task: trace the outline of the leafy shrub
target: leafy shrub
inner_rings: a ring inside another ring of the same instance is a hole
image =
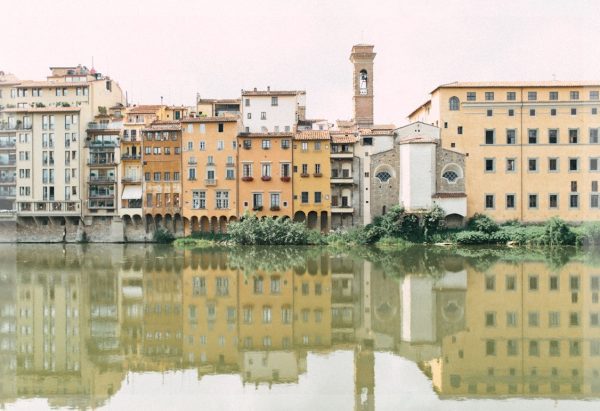
[[[544,226],[544,233],[540,240],[541,243],[545,245],[551,246],[574,245],[575,243],[575,234],[565,222],[559,218],[553,216]]]
[[[464,231],[456,234],[455,239],[458,244],[469,245],[477,245],[486,244],[490,242],[490,236],[484,232],[478,231]]]
[[[589,222],[580,227],[577,232],[577,243],[582,244],[586,246],[600,246],[600,222]]]
[[[172,243],[175,239],[174,235],[163,227],[159,227],[154,231],[153,236],[153,240],[154,242],[163,244]]]
[[[499,225],[488,216],[481,214],[476,214],[468,221],[468,226],[469,230],[477,231],[485,233],[490,234],[499,230]]]
[[[230,238],[233,243],[241,245],[303,245],[308,244],[309,234],[309,230],[304,223],[294,223],[290,219],[279,217],[275,219],[271,218],[259,218],[255,215],[245,214],[241,221],[230,223],[228,229],[228,233]]]

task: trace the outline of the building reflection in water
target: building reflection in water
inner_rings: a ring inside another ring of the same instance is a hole
[[[440,398],[527,396],[553,398],[597,397],[600,393],[600,269],[577,258],[550,265],[542,260],[524,258],[520,263],[455,257],[451,254],[385,257],[338,255],[307,249],[210,251],[178,250],[153,246],[72,246],[3,247],[0,282],[0,393],[3,405],[21,398],[47,398],[51,406],[98,407],[119,390],[128,372],[196,369],[198,380],[209,374],[238,374],[245,385],[295,384],[307,370],[307,353],[353,350],[355,410],[375,410],[375,353],[383,350],[414,361],[429,379]]]

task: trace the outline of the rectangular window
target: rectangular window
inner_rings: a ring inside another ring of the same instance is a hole
[[[579,206],[579,195],[577,194],[570,194],[569,196],[569,200],[570,208],[578,208]]]
[[[204,191],[193,191],[192,194],[192,208],[195,209],[205,209],[206,207],[206,192]]]
[[[485,159],[485,172],[494,172],[495,170],[495,159],[494,159],[489,158]]]
[[[549,144],[558,144],[558,129],[549,129],[548,132],[548,140]]]
[[[161,180],[161,173],[159,172],[154,172],[153,179],[153,180],[158,182],[159,181]]]
[[[515,327],[518,325],[518,321],[517,312],[507,312],[506,315],[506,321],[507,327]]]
[[[486,312],[485,315],[485,326],[488,327],[495,327],[496,325],[496,313],[494,312]]]
[[[516,92],[507,92],[507,100],[510,101],[515,101],[516,99]]]
[[[317,204],[321,203],[321,192],[315,192],[314,195],[314,202]]]
[[[537,100],[537,92],[533,91],[529,91],[527,95],[528,95],[528,99],[529,101],[533,101]]]
[[[558,171],[558,158],[549,158],[548,161],[548,169],[550,172],[554,172]]]
[[[309,193],[307,192],[301,192],[301,201],[303,204],[307,204],[309,201]]]
[[[528,315],[528,325],[531,327],[538,327],[539,325],[539,313],[537,312],[529,312]]]
[[[229,192],[227,191],[216,191],[216,208],[219,209],[229,209]]]
[[[538,198],[537,194],[530,194],[529,197],[529,208],[537,208],[538,206]]]
[[[488,101],[493,101],[494,99],[494,92],[485,92],[485,100]]]
[[[569,143],[572,144],[577,144],[578,142],[578,129],[569,129]]]
[[[598,134],[599,129],[597,128],[592,128],[590,129],[589,130],[589,143],[592,144],[598,144],[599,142]]]
[[[539,277],[536,275],[529,275],[529,279],[528,277],[529,283],[529,290],[532,291],[536,291],[538,290],[539,282]]]
[[[537,172],[538,170],[538,159],[533,158],[529,158],[528,161],[528,171],[533,172]]]
[[[486,196],[485,194],[485,208],[488,209],[494,209],[495,205],[495,196],[491,194],[487,194]]]
[[[487,117],[492,117],[493,115],[493,110],[491,109],[487,109],[486,112]]]
[[[515,203],[516,203],[514,194],[507,194],[506,197],[506,208],[509,209],[514,209],[515,207]]]
[[[529,112],[529,114],[531,117],[536,116],[536,110],[534,109],[530,109]]]
[[[578,171],[579,169],[579,159],[577,158],[569,158],[569,171]]]
[[[558,100],[558,92],[556,91],[553,91],[549,92],[549,100]]]
[[[271,106],[278,106],[278,97],[276,96],[272,96],[271,99]]]
[[[494,291],[495,289],[495,276],[493,275],[486,275],[485,278],[485,287],[486,291]]]
[[[457,134],[462,135],[463,133],[463,128],[462,126],[458,126],[457,129]]]
[[[492,130],[485,130],[485,144],[494,144],[495,140],[495,132],[492,128]]]
[[[271,145],[271,141],[268,139],[263,139],[262,142],[262,149],[265,150],[270,149]]]
[[[549,194],[549,208],[558,208],[558,194]]]
[[[467,92],[467,101],[476,101],[476,92]]]
[[[537,144],[537,138],[538,130],[536,129],[528,129],[528,143],[531,144]]]
[[[509,172],[515,172],[516,170],[516,159],[514,158],[507,158],[506,161],[506,171]]]
[[[553,108],[550,111],[550,115],[552,116],[556,116],[557,114],[557,109]]]
[[[272,211],[275,211],[280,208],[280,194],[278,193],[271,193],[270,196],[270,206]]]
[[[570,91],[570,100],[579,100],[579,92],[577,91]]]
[[[514,109],[509,109],[508,112],[508,116],[510,117],[514,117]]]
[[[262,193],[253,193],[253,208],[254,210],[258,210],[262,208],[263,206],[263,202]]]
[[[218,123],[218,131],[219,133],[223,133],[224,131],[224,123]]]
[[[589,99],[592,100],[599,100],[599,92],[598,90],[594,90],[589,92]]]
[[[518,344],[517,340],[512,339],[508,339],[510,340],[507,340],[507,355],[510,356],[517,356],[518,354]]]
[[[550,312],[549,313],[549,327],[559,327],[560,325],[560,312],[556,311],[552,311]]]
[[[261,112],[261,120],[266,120],[266,112]]]
[[[506,144],[513,145],[511,144],[516,144],[516,130],[514,129],[510,129],[506,130]]]

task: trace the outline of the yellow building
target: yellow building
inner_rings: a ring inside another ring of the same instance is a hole
[[[600,83],[551,81],[547,82],[524,82],[452,83],[437,87],[431,94],[431,99],[409,115],[410,121],[422,121],[440,127],[442,147],[467,153],[465,177],[469,215],[484,213],[498,220],[543,221],[555,215],[569,221],[595,220],[600,217],[598,182],[600,151],[598,132],[600,125],[598,112]],[[463,176],[458,173],[443,169],[439,172],[450,184]]]
[[[294,135],[288,132],[258,133],[243,132],[238,135],[238,168],[239,192],[238,213],[241,217],[245,212],[255,213],[259,216],[286,216],[291,217],[293,213],[292,192],[292,149],[291,145]]]
[[[194,232],[225,232],[227,223],[237,219],[237,182],[236,178],[237,170],[237,136],[240,125],[238,116],[223,116],[221,117],[209,117],[187,118],[182,121],[182,143],[183,147],[182,160],[183,184],[183,213],[185,225],[185,235]]]
[[[318,228],[323,231],[327,231],[330,226],[331,192],[330,178],[331,174],[330,149],[330,138],[329,131],[316,131],[311,130],[298,132],[294,137],[293,161],[294,221],[306,221],[309,228]]]
[[[238,271],[227,267],[227,253],[197,253],[190,251],[186,251],[184,257],[186,263],[183,272],[183,360],[189,364],[199,366],[202,372],[221,372],[225,369],[236,369],[238,360],[238,283],[239,275]]]
[[[469,270],[464,316],[465,330],[443,337],[441,341],[441,356],[424,364],[431,373],[434,386],[442,398],[471,396],[476,397],[491,397],[501,395],[547,397],[600,396],[600,381],[597,370],[600,366],[600,310],[599,306],[600,276],[597,271],[579,262],[570,262],[558,269],[551,269],[545,263],[529,261],[520,264],[498,263],[486,271]]]

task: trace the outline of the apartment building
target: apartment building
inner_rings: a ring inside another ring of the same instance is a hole
[[[0,122],[4,131],[13,131],[7,139],[15,138],[15,153],[7,153],[5,149],[0,149],[0,163],[8,163],[14,166],[16,183],[14,189],[2,187],[0,193],[11,194],[14,190],[18,217],[42,217],[42,223],[49,217],[79,217],[97,212],[84,206],[88,193],[86,176],[90,176],[84,152],[86,126],[98,115],[107,112],[107,108],[115,106],[123,102],[123,94],[118,84],[109,77],[80,65],[69,67],[50,67],[51,72],[45,81],[20,80],[14,76],[3,76],[4,81],[0,80]],[[9,170],[4,177],[10,179]],[[6,170],[7,166],[0,166]]]
[[[196,101],[196,116],[216,117],[223,116],[231,116],[240,115],[241,111],[240,107],[241,101],[240,99],[219,99],[201,98],[198,93]]]
[[[328,231],[330,227],[331,189],[330,181],[331,173],[330,150],[330,136],[329,131],[310,131],[297,132],[294,136],[293,143],[293,201],[294,221],[306,222],[309,228]]]
[[[292,147],[293,133],[280,132],[264,133],[249,133],[243,132],[238,135],[238,177],[239,183],[238,196],[238,213],[240,217],[246,212],[254,213],[260,216],[270,216],[275,217],[286,216],[292,219],[293,213],[292,166],[293,151]]]
[[[16,124],[10,126],[6,123],[0,123],[0,210],[15,210],[16,190],[16,146],[17,136],[24,135],[24,130],[17,130]]]
[[[537,81],[533,82],[457,82],[439,86],[431,92],[431,98],[408,116],[411,121],[420,121],[440,127],[442,148],[463,152],[466,156],[466,171],[464,176],[469,214],[484,213],[499,221],[516,220],[528,222],[540,222],[554,216],[573,222],[598,219],[600,209],[598,183],[600,149],[598,134],[600,119],[598,112],[600,105],[600,82]],[[451,185],[463,178],[453,170],[440,169],[440,175]]]
[[[354,225],[355,210],[359,215],[360,205],[358,201],[361,193],[358,190],[360,180],[360,160],[354,155],[355,145],[358,141],[358,139],[353,132],[343,131],[331,131],[331,150],[330,154],[331,170],[331,228],[349,227]]]
[[[183,231],[183,223],[181,215],[181,195],[182,191],[181,176],[181,123],[177,121],[155,121],[142,130],[142,159],[143,163],[142,170],[144,177],[142,188],[144,195],[143,211],[146,218],[147,228],[153,228],[164,227],[173,232]]]
[[[240,126],[239,116],[218,116],[214,117],[189,117],[182,120],[182,141],[183,147],[182,162],[183,182],[183,213],[186,233],[197,232],[226,232],[227,223],[236,220],[238,216],[238,141],[237,137]]]
[[[598,306],[600,287],[600,275],[590,266],[574,260],[544,276],[537,273],[548,273],[548,267],[544,262],[527,261],[517,265],[510,263],[501,263],[486,271],[469,269],[464,311],[465,329],[441,338],[441,356],[429,362],[434,386],[442,398],[470,397],[475,398],[505,395],[532,398],[597,397],[600,392],[600,314]]]
[[[298,121],[305,119],[306,107],[306,91],[294,91],[272,90],[268,86],[266,90],[242,90],[241,96],[242,100],[242,107],[241,107],[244,132],[249,133],[290,133],[295,132]]]

